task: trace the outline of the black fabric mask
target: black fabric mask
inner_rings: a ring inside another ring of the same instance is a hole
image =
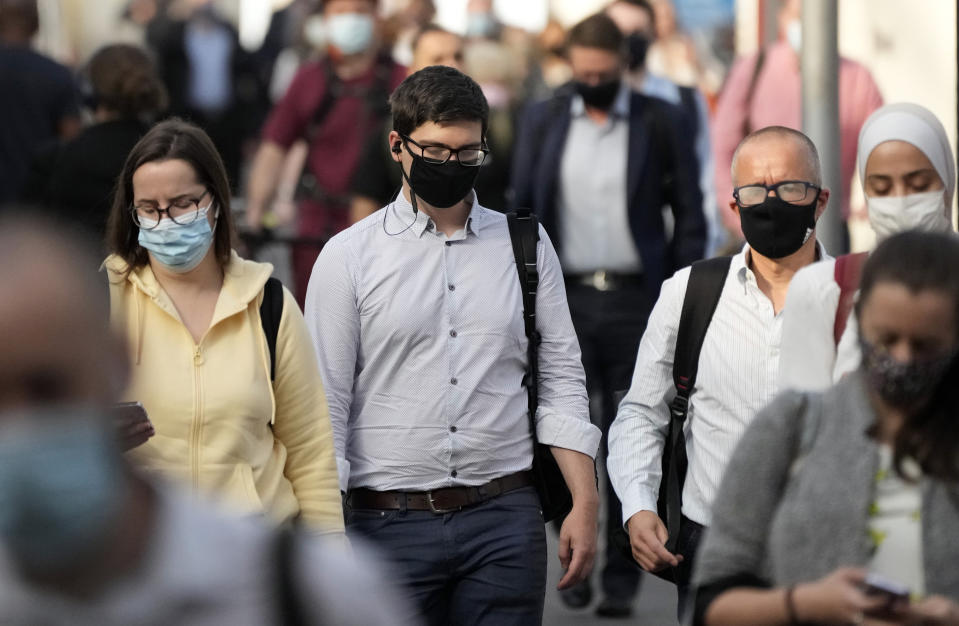
[[[448,208],[453,206],[464,199],[471,190],[481,167],[464,166],[451,159],[445,163],[439,164],[428,163],[424,158],[410,152],[413,159],[408,178],[400,163],[401,170],[413,193],[433,207],[440,208]]]
[[[591,85],[578,81],[575,82],[575,88],[577,93],[582,97],[585,104],[596,109],[609,110],[615,100],[620,88],[621,82],[619,78],[596,85]]]
[[[770,259],[779,259],[795,253],[806,243],[812,234],[816,224],[815,214],[819,193],[811,203],[804,205],[798,205],[783,201],[778,196],[768,196],[763,204],[747,207],[740,207],[740,212],[742,231],[749,246],[758,253]]]
[[[644,66],[648,50],[651,44],[650,38],[646,35],[639,32],[635,32],[626,38],[628,54],[628,65],[629,69],[634,71]]]
[[[953,352],[929,359],[917,360],[902,363],[886,352],[875,347],[872,343],[860,338],[860,344],[862,355],[862,366],[866,373],[869,384],[882,399],[891,406],[902,409],[918,409],[921,405],[933,392],[944,376],[955,355]]]

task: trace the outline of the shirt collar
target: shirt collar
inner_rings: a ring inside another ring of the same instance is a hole
[[[753,270],[749,267],[750,255],[750,248],[747,242],[743,247],[741,251],[732,258],[731,268],[735,273],[741,284],[745,284]],[[825,248],[817,238],[816,243],[816,256],[814,262],[833,259],[825,250]]]
[[[387,211],[391,212],[394,216],[392,229],[400,225],[400,229],[409,226],[409,231],[419,239],[427,232],[435,232],[435,225],[430,217],[421,211],[416,211],[415,220],[412,204],[401,190],[391,207],[387,207]],[[479,238],[484,224],[484,208],[479,204],[477,195],[474,189],[471,193],[471,208],[466,223],[465,236],[471,234]]]
[[[622,118],[628,118],[630,110],[630,100],[631,90],[627,81],[622,79],[618,93],[617,94],[610,111],[613,117]],[[574,93],[571,100],[570,108],[571,116],[575,118],[584,116],[586,113],[585,104],[581,95]]]

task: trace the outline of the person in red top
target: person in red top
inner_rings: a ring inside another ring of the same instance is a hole
[[[786,0],[778,16],[779,40],[766,48],[762,55],[758,53],[739,58],[731,69],[719,98],[711,130],[715,161],[716,198],[723,199],[733,197],[730,167],[733,154],[740,141],[751,131],[768,126],[784,126],[795,129],[801,129],[801,81],[799,59],[802,36],[800,22],[800,0]],[[852,177],[855,170],[857,139],[862,126],[871,113],[883,104],[882,96],[869,70],[856,62],[841,56],[838,70],[841,186],[838,197],[844,219],[848,218]],[[735,240],[741,241],[742,235],[737,216],[727,206],[720,206],[719,211],[722,221]]]
[[[326,0],[322,5],[329,51],[323,60],[305,64],[294,78],[286,94],[271,111],[263,130],[262,142],[252,164],[247,195],[247,227],[254,233],[261,231],[263,215],[278,185],[282,165],[288,149],[299,139],[306,139],[309,145],[297,222],[298,237],[324,239],[349,226],[349,185],[358,161],[364,139],[373,128],[378,128],[388,113],[387,96],[406,77],[406,70],[381,53],[376,18],[377,0]],[[293,246],[292,259],[296,298],[302,306],[311,270],[321,246],[303,243]]]

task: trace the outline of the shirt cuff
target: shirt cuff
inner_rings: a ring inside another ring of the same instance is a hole
[[[651,498],[648,494],[641,493],[622,499],[622,516],[624,530],[630,518],[637,513],[643,511],[650,511],[658,515],[656,497]]]
[[[541,408],[537,410],[536,433],[538,442],[550,446],[573,450],[585,454],[594,460],[598,449],[602,432],[595,426],[586,420],[562,414],[550,409]]]
[[[336,461],[339,480],[340,491],[344,493],[348,493],[348,488],[350,472],[350,463],[345,459],[340,457],[336,457]]]

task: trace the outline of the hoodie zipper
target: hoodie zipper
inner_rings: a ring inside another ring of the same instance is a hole
[[[200,368],[203,360],[200,344],[196,344],[193,358],[194,368],[194,404],[192,428],[191,461],[192,479],[194,491],[199,490],[200,458],[200,446],[202,426],[202,400],[201,395],[202,385]]]

